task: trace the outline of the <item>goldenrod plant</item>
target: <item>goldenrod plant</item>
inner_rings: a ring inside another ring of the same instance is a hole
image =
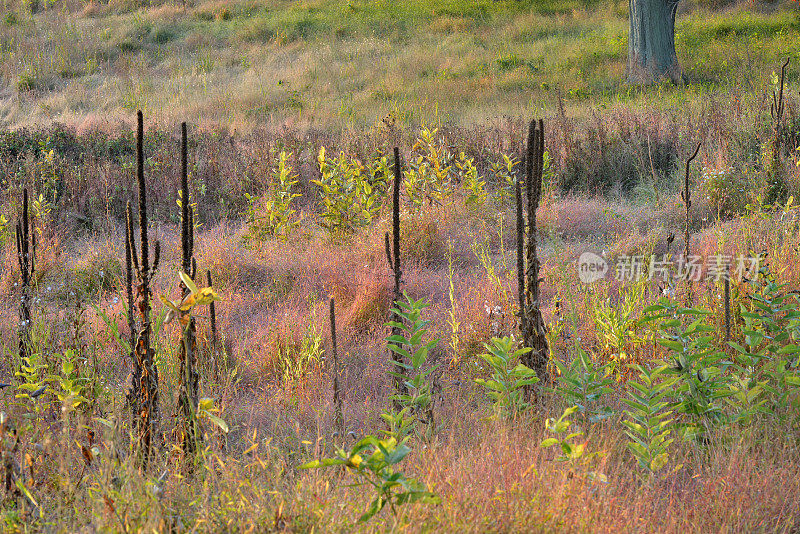
[[[642,302],[645,297],[646,281],[634,281],[622,284],[619,289],[619,297],[616,302],[612,303],[610,298],[594,298],[591,307],[591,317],[594,322],[600,348],[604,357],[613,364],[612,369],[617,376],[621,375],[628,367],[641,344],[647,340],[640,321],[642,317]]]

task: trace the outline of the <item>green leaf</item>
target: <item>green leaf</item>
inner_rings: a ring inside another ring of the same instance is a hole
[[[657,472],[667,464],[668,460],[668,456],[666,452],[663,452],[655,457],[651,462],[649,467],[652,472]]]
[[[658,344],[676,352],[683,352],[684,348],[683,344],[677,341],[666,339],[659,339]]]
[[[15,483],[16,487],[21,491],[34,507],[38,507],[39,505],[23,482],[21,478],[16,478]]]
[[[365,513],[359,518],[358,523],[364,523],[370,519],[376,514],[384,507],[386,502],[382,496],[377,496],[371,503],[369,507]]]
[[[226,422],[221,418],[213,414],[206,412],[205,415],[210,421],[218,427],[225,433],[229,433],[229,428]]]
[[[183,271],[179,271],[180,278],[184,284],[190,291],[193,295],[199,292],[198,288],[191,278]]]

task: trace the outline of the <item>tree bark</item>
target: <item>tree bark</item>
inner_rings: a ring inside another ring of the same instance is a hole
[[[628,78],[630,82],[644,84],[656,82],[663,78],[668,78],[677,83],[682,81],[682,72],[676,56],[674,34],[676,13],[678,0],[629,0],[630,12],[629,50],[628,57]]]

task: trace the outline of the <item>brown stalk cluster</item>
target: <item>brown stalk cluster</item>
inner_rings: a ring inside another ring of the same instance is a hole
[[[522,363],[536,371],[541,384],[548,379],[547,365],[549,353],[545,327],[541,312],[539,265],[537,254],[537,235],[536,212],[541,201],[544,164],[544,137],[543,120],[530,122],[526,158],[525,195],[524,202],[527,209],[527,231],[520,184],[516,183],[517,223],[517,239],[518,295],[520,307],[520,327],[523,339],[523,346],[532,349],[522,357]]]
[[[36,232],[32,230],[29,218],[29,211],[28,190],[23,189],[23,208],[22,217],[16,224],[16,246],[18,263],[21,275],[21,293],[19,315],[20,320],[19,331],[19,360],[21,365],[28,365],[31,340],[30,330],[31,326],[30,290],[35,268],[36,240]]]
[[[178,398],[179,427],[182,433],[183,450],[187,455],[195,453],[199,435],[197,416],[199,375],[196,362],[197,346],[196,323],[190,311],[185,311],[180,318],[182,336],[179,352],[181,379]],[[188,184],[187,129],[185,121],[182,125],[181,160],[181,217],[182,271],[194,281],[197,269],[196,261],[193,257],[194,245],[194,223]],[[192,291],[181,282],[182,300],[189,296]]]
[[[137,115],[137,177],[139,192],[139,223],[141,256],[138,256],[133,230],[133,216],[130,201],[127,206],[126,243],[126,261],[129,305],[129,325],[133,327],[131,337],[133,341],[131,382],[128,394],[128,401],[132,415],[132,425],[136,441],[135,450],[141,455],[142,465],[146,468],[155,446],[154,439],[158,422],[158,372],[151,343],[152,327],[151,316],[152,294],[150,283],[158,267],[160,259],[160,242],[155,242],[152,265],[150,261],[148,234],[147,201],[144,174],[143,136],[143,116],[140,110]],[[134,308],[138,310],[138,320],[133,312]],[[135,273],[135,292],[133,286]]]

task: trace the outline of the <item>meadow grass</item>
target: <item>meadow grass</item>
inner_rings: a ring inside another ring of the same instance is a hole
[[[59,258],[42,254],[34,301],[34,345],[46,355],[46,373],[56,377],[63,354],[76,350],[80,372],[92,389],[91,402],[62,412],[57,380],[35,403],[7,393],[3,409],[21,436],[20,448],[31,455],[27,487],[38,507],[9,491],[1,509],[7,531],[71,531],[86,529],[121,532],[174,529],[206,531],[351,531],[466,532],[593,531],[681,532],[790,531],[797,526],[797,421],[788,414],[719,428],[703,446],[679,440],[670,451],[669,469],[651,480],[643,479],[620,431],[626,376],[622,373],[602,402],[614,413],[608,420],[584,426],[588,451],[603,453],[596,467],[608,480],[590,482],[538,445],[545,437],[543,418],[560,413],[565,401],[558,395],[546,396],[535,409],[508,421],[490,420],[491,406],[472,380],[487,374],[477,355],[491,336],[514,334],[514,276],[508,212],[502,220],[490,207],[476,212],[457,194],[443,209],[416,211],[414,224],[427,229],[428,239],[403,251],[405,292],[430,301],[431,336],[449,340],[451,309],[462,326],[458,353],[443,340],[430,356],[441,365],[435,410],[441,428],[430,442],[416,441],[403,472],[416,476],[442,499],[441,505],[405,505],[395,517],[387,510],[363,526],[356,522],[369,500],[344,471],[325,473],[297,469],[302,462],[330,455],[334,444],[347,444],[382,427],[379,415],[391,390],[383,338],[392,281],[385,262],[382,236],[388,216],[344,239],[331,240],[309,216],[288,242],[269,237],[255,247],[241,238],[248,228],[228,222],[212,223],[197,234],[196,256],[201,269],[212,269],[220,296],[217,318],[229,362],[215,372],[207,350],[208,320],[198,316],[202,396],[214,397],[230,433],[204,422],[204,444],[196,459],[182,457],[172,437],[172,408],[180,384],[175,323],[165,328],[156,338],[165,442],[149,471],[139,473],[129,452],[124,410],[126,359],[96,309],[124,326],[119,232],[62,237]],[[670,219],[641,204],[567,197],[542,207],[542,241],[543,313],[552,338],[553,358],[569,362],[578,343],[600,363],[611,361],[593,318],[593,303],[608,298],[615,303],[627,286],[615,281],[581,285],[574,262],[582,250],[614,249],[610,256],[663,250]],[[796,209],[777,216],[765,214],[707,222],[697,229],[692,246],[698,254],[766,252],[778,280],[797,288],[798,227]],[[305,341],[319,335],[327,356],[326,304],[329,294],[337,299],[346,437],[334,435],[330,369],[323,359],[301,360]],[[162,266],[153,282],[155,294],[176,295],[181,242],[176,224],[157,224],[154,234],[163,244]],[[698,303],[711,309],[708,324],[722,324],[721,285],[710,281],[695,287]],[[14,353],[14,298],[5,299],[3,342]],[[650,341],[629,356],[644,364],[665,355]],[[646,282],[643,306],[659,296],[658,281]],[[747,304],[747,283],[735,283],[735,303]],[[455,267],[453,296],[449,298],[447,249]],[[199,468],[189,477],[181,466],[194,460]],[[485,258],[476,253],[475,242],[489,244]],[[640,243],[630,238],[641,229],[647,232]],[[80,447],[95,448],[88,463]],[[4,284],[17,276],[7,269]],[[53,224],[36,219],[36,229]],[[4,448],[9,459],[18,453]]]
[[[4,131],[0,136],[0,246],[0,337],[5,353],[0,372],[0,436],[0,524],[4,531],[392,532],[795,532],[800,524],[797,366],[790,360],[786,397],[751,416],[737,402],[713,401],[726,417],[697,440],[673,430],[666,465],[652,475],[638,465],[624,433],[630,383],[644,376],[627,363],[652,367],[674,356],[646,323],[625,323],[616,342],[599,318],[603,310],[620,311],[633,294],[635,320],[663,294],[685,300],[687,287],[659,280],[580,282],[576,262],[583,251],[593,251],[610,260],[683,251],[684,208],[678,195],[682,163],[699,140],[704,146],[692,168],[691,251],[703,257],[763,254],[788,300],[800,286],[800,216],[796,205],[761,206],[769,181],[780,172],[789,196],[800,197],[800,120],[796,63],[788,69],[787,111],[779,161],[772,164],[769,104],[780,57],[797,57],[800,25],[794,7],[690,4],[679,12],[677,49],[688,83],[641,88],[624,84],[626,13],[622,3],[419,0],[403,3],[351,1],[152,3],[6,3],[0,38]],[[424,168],[422,123],[440,127],[431,137],[446,166],[471,158],[488,196],[477,203],[461,174],[417,203],[404,188],[400,226],[404,292],[426,301],[429,336],[441,340],[430,352],[436,430],[431,439],[414,438],[401,470],[439,496],[440,504],[409,503],[358,524],[371,496],[347,469],[321,471],[298,468],[368,435],[382,435],[393,386],[386,346],[393,283],[385,255],[384,234],[391,228],[389,196],[379,187],[374,208],[351,232],[327,231],[318,160],[320,149],[362,171],[397,145],[407,170]],[[207,311],[197,311],[200,396],[214,399],[201,421],[203,440],[195,456],[182,453],[174,414],[181,381],[177,321],[160,326],[165,310],[156,299],[154,345],[162,404],[154,460],[142,471],[132,450],[126,394],[130,369],[124,296],[124,207],[135,195],[135,139],[127,123],[140,106],[148,119],[144,142],[151,238],[162,243],[161,266],[152,282],[154,295],[177,299],[180,262],[178,122],[188,119],[190,193],[197,206],[195,250],[200,281],[213,272],[220,343],[211,348]],[[550,163],[538,216],[542,310],[553,360],[569,366],[585,350],[594,365],[613,369],[600,403],[609,416],[597,422],[573,416],[594,463],[560,462],[558,450],[541,448],[546,422],[574,403],[560,389],[542,394],[534,408],[503,420],[475,379],[491,376],[482,354],[493,336],[517,335],[514,217],[508,183],[490,171],[503,155],[521,158],[528,116],[545,115],[545,142]],[[33,232],[38,237],[31,303],[33,366],[16,374],[20,293],[14,235],[22,188],[30,188]],[[708,311],[709,342],[733,359],[735,348],[724,343],[723,285],[714,279],[693,286],[694,304]],[[732,282],[733,340],[745,345],[765,323],[746,323],[758,284]],[[327,316],[329,297],[336,299],[344,431],[339,433],[334,417]],[[254,232],[251,217],[265,216],[284,191],[293,193],[286,233]],[[800,334],[789,309],[775,314],[785,318],[784,349]],[[284,160],[298,177],[277,184],[275,169]],[[44,389],[34,398],[25,397],[21,384]],[[676,409],[684,393],[676,389],[668,394]],[[749,371],[729,368],[725,380]]]
[[[689,4],[679,13],[675,46],[688,83],[681,87],[659,86],[644,89],[626,84],[627,6],[619,3],[484,1],[412,2],[358,1],[247,2],[238,0],[190,3],[138,4],[134,2],[41,4],[34,15],[27,3],[5,1],[11,14],[0,28],[0,70],[8,96],[2,104],[4,124],[15,127],[59,121],[75,125],[121,120],[140,108],[156,123],[178,124],[182,119],[205,126],[222,125],[229,130],[248,131],[261,125],[334,129],[371,127],[387,117],[404,125],[449,123],[468,126],[505,117],[555,112],[561,99],[571,115],[585,117],[589,111],[615,105],[673,107],[696,105],[708,97],[726,99],[739,88],[760,89],[783,57],[797,57],[800,25],[796,7],[755,4],[733,5],[719,11],[702,4]],[[789,87],[797,86],[797,70],[790,70]]]

